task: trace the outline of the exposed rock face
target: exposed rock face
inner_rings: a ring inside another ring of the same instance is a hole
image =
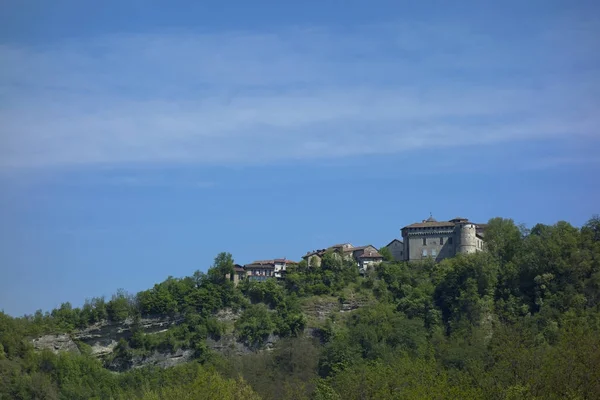
[[[314,303],[304,307],[304,310],[307,315],[314,317],[319,320],[324,320],[330,315],[335,312],[339,311],[340,307],[338,300],[332,297],[330,298],[324,298],[314,302]]]
[[[98,357],[102,357],[111,354],[121,338],[127,339],[131,336],[132,320],[127,320],[122,323],[101,322],[91,326],[83,330],[75,332],[71,334],[45,335],[39,338],[33,340],[34,348],[39,351],[44,349],[48,349],[56,353],[64,351],[80,352],[80,351],[75,341],[80,341],[92,347],[92,354]],[[141,329],[148,334],[158,333],[166,330],[171,326],[180,322],[180,319],[164,318],[146,318],[139,321]]]
[[[35,350],[40,351],[46,349],[50,350],[55,353],[62,352],[73,352],[79,354],[80,352],[78,347],[68,334],[60,334],[56,335],[45,335],[39,338],[33,340],[33,345]]]
[[[340,307],[340,312],[346,312],[353,311],[357,309],[366,305],[364,302],[354,301],[349,301],[342,303]]]
[[[118,358],[113,359],[107,366],[108,369],[115,371],[122,371],[149,366],[155,366],[163,368],[171,367],[183,363],[190,361],[194,355],[194,350],[184,350],[180,349],[172,353],[163,353],[156,351],[149,355],[145,356],[134,356],[130,359]]]
[[[242,343],[237,341],[234,335],[230,334],[231,335],[223,335],[219,340],[215,340],[210,337],[206,339],[207,346],[211,349],[225,355],[240,355],[247,354],[252,352],[252,350]]]
[[[236,312],[229,308],[224,308],[226,309],[219,310],[216,314],[215,316],[218,321],[223,322],[235,322],[241,316],[241,312],[240,311]]]
[[[250,344],[238,341],[234,334],[229,334],[227,335],[223,335],[219,340],[215,340],[210,337],[206,339],[207,346],[212,350],[227,356],[238,355],[242,355],[264,350],[268,351],[273,349],[274,346],[280,338],[278,335],[270,334],[259,348],[250,345]]]
[[[112,353],[118,342],[122,338],[127,339],[131,336],[132,320],[128,319],[122,323],[110,323],[104,322],[93,325],[81,331],[76,332],[72,335],[74,339],[84,342],[92,347],[92,354],[101,357]],[[157,333],[165,331],[170,327],[179,323],[180,319],[162,318],[148,318],[139,320],[140,326],[144,333],[151,334]]]

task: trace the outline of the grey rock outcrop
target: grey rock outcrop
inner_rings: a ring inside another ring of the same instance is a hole
[[[58,334],[56,335],[45,335],[33,340],[33,345],[35,350],[40,351],[47,349],[55,353],[64,352],[71,352],[79,354],[80,352],[78,347],[76,344],[68,334]]]
[[[130,318],[122,323],[116,323],[102,322],[91,326],[83,330],[73,333],[73,339],[80,341],[92,347],[92,354],[101,357],[112,353],[120,339],[127,339],[132,335],[131,330],[134,323]],[[139,321],[140,329],[147,334],[153,334],[166,331],[168,328],[179,323],[180,319],[164,318],[146,318]]]
[[[154,366],[162,368],[167,368],[190,361],[194,355],[194,351],[188,349],[186,350],[180,349],[172,353],[171,352],[163,353],[165,352],[154,351],[152,354],[143,356],[137,355],[130,358],[115,358],[105,366],[112,371],[125,371],[131,369],[140,368],[148,366]]]
[[[92,354],[98,357],[103,357],[112,353],[121,338],[127,339],[132,335],[131,330],[134,324],[133,320],[129,319],[121,323],[107,322],[107,321],[95,324],[83,330],[77,331],[71,334],[67,334],[45,335],[33,340],[34,349],[39,351],[48,349],[56,353],[66,351],[80,353],[77,342],[81,342],[91,346]],[[151,334],[157,333],[165,331],[170,327],[179,323],[181,319],[173,318],[146,318],[139,321],[140,328],[144,333]]]

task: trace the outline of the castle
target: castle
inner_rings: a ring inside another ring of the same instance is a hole
[[[406,226],[401,229],[403,241],[395,239],[387,245],[395,259],[401,261],[412,261],[430,259],[437,261],[460,254],[470,254],[483,250],[484,243],[483,239],[485,224],[474,223],[465,218],[458,217],[447,221],[437,221],[431,215],[428,219]]]

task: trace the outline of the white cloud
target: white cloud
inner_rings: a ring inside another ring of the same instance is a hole
[[[596,111],[600,101],[597,69],[573,70],[558,62],[556,53],[563,50],[574,56],[569,65],[581,62],[598,68],[597,57],[576,49],[573,42],[560,37],[561,48],[553,47],[555,36],[535,35],[516,43],[451,27],[447,30],[418,26],[366,27],[352,34],[318,30],[287,30],[274,35],[253,33],[141,35],[117,36],[38,47],[0,46],[3,68],[0,72],[0,167],[36,167],[91,164],[154,163],[243,164],[272,162],[287,159],[339,157],[369,154],[395,153],[427,147],[451,147],[516,141],[553,139],[588,141],[597,139],[600,119]]]

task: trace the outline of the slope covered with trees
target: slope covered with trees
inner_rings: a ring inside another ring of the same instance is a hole
[[[594,216],[581,229],[564,222],[527,229],[506,218],[490,219],[486,233],[487,251],[440,262],[402,263],[387,261],[362,278],[356,266],[331,253],[326,254],[319,269],[302,263],[288,272],[285,281],[245,282],[235,288],[224,276],[233,270],[233,257],[221,252],[207,273],[196,272],[191,277],[169,279],[133,296],[120,290],[109,300],[95,297],[77,309],[66,303],[51,312],[16,318],[0,313],[0,398],[13,399],[225,398],[354,399],[377,398],[552,399],[593,399],[600,391],[600,218]],[[195,361],[168,369],[147,367],[115,374],[104,367],[109,360],[96,359],[82,344],[80,355],[34,351],[30,339],[48,333],[71,332],[102,321],[132,321],[132,335],[120,342],[112,357],[126,358],[156,350],[193,349]],[[207,346],[207,337],[216,340],[228,333],[255,351],[245,355],[216,353]],[[180,322],[165,332],[148,335],[136,327],[136,321],[151,315],[171,316]],[[231,325],[217,318],[217,311],[227,309],[239,316]],[[274,335],[281,338],[270,352],[261,350],[268,338]],[[311,312],[322,304],[330,304],[330,312]]]

